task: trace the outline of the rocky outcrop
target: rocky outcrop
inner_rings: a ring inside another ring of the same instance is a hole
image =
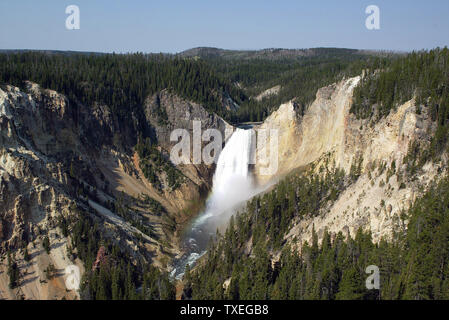
[[[178,252],[175,236],[164,229],[170,220],[181,222],[187,219],[186,213],[191,206],[198,206],[199,199],[206,196],[211,185],[215,165],[196,164],[176,166],[186,178],[176,190],[156,188],[145,178],[139,166],[139,159],[133,147],[137,140],[135,128],[118,122],[107,106],[97,104],[88,106],[70,100],[57,92],[40,88],[37,84],[28,82],[24,90],[11,86],[2,87],[0,93],[0,255],[10,250],[16,253],[22,269],[37,274],[27,279],[23,290],[27,298],[60,298],[66,295],[63,276],[44,286],[39,283],[44,269],[53,264],[62,270],[70,264],[82,265],[81,261],[72,261],[67,255],[70,236],[63,237],[56,221],[61,217],[75,218],[74,205],[101,224],[103,234],[111,238],[134,257],[164,268],[165,261]],[[360,227],[371,231],[375,241],[391,236],[394,230],[406,228],[408,222],[401,214],[447,167],[446,157],[439,163],[427,163],[419,174],[408,180],[404,178],[405,167],[402,161],[413,141],[428,142],[429,134],[434,128],[425,110],[417,115],[413,99],[400,106],[387,117],[377,122],[356,119],[350,112],[353,90],[361,78],[355,77],[318,90],[315,100],[304,114],[293,101],[284,104],[255,129],[278,130],[278,171],[262,176],[263,161],[258,157],[253,171],[258,185],[267,186],[298,168],[311,165],[318,173],[321,167],[341,167],[348,173],[354,164],[360,164],[360,177],[339,195],[337,200],[322,207],[320,212],[292,222],[290,231],[284,240],[292,243],[310,240],[313,228],[321,236],[326,228],[332,233],[347,232],[353,234]],[[146,99],[144,106],[144,120],[132,114],[133,125],[141,127],[158,142],[158,148],[167,162],[174,142],[170,141],[170,134],[175,129],[186,129],[192,134],[194,120],[200,120],[202,131],[212,128],[218,129],[225,138],[231,126],[218,116],[207,112],[203,106],[184,100],[166,89]],[[144,219],[151,225],[158,240],[142,233],[128,220],[117,215],[109,204],[116,202],[119,197],[131,215]],[[7,298],[14,298],[17,293],[7,289],[6,264],[0,264],[0,292],[6,292]],[[48,255],[43,248],[43,235],[48,235],[55,246]],[[269,142],[257,148],[256,155],[273,153]],[[33,256],[30,263],[24,263],[23,252],[25,246]],[[163,207],[163,213],[158,211],[148,197]],[[239,107],[227,100],[230,109]],[[78,297],[75,292],[70,297]]]
[[[196,103],[187,101],[172,93],[168,90],[164,90],[147,99],[145,103],[145,115],[147,120],[154,129],[158,144],[164,149],[167,159],[172,148],[178,141],[170,141],[170,134],[176,129],[186,129],[190,134],[190,140],[193,144],[193,125],[194,121],[199,121],[201,125],[201,133],[208,129],[216,129],[220,131],[223,137],[226,137],[226,131],[232,130],[233,127],[217,115],[210,113],[202,106]],[[202,163],[198,164],[180,165],[178,167],[191,182],[179,192],[180,200],[191,201],[199,196],[196,195],[186,198],[186,196],[193,191],[206,196],[211,186],[211,182],[215,167],[214,165],[206,165]]]
[[[277,85],[262,92],[254,98],[257,101],[261,101],[264,99],[278,94],[281,88],[281,86],[279,85]]]
[[[356,77],[325,88],[319,89],[315,100],[302,118],[294,102],[289,102],[280,106],[278,110],[272,113],[257,129],[262,129],[268,132],[273,129],[278,131],[278,171],[271,175],[260,175],[260,165],[264,162],[258,158],[256,162],[255,174],[260,184],[266,184],[270,179],[285,175],[293,169],[317,161],[323,154],[334,151],[341,157],[344,144],[346,123],[352,98],[352,90],[357,84],[360,78]],[[257,149],[257,154],[270,154],[270,144],[266,143]],[[345,161],[338,160],[340,165]]]
[[[337,201],[324,207],[318,217],[304,219],[292,222],[292,228],[286,239],[294,240],[310,241],[313,227],[321,235],[326,227],[332,233],[349,232],[353,235],[361,227],[372,232],[375,241],[390,237],[395,229],[406,228],[407,221],[400,220],[401,211],[408,208],[417,196],[430,185],[447,166],[443,157],[442,163],[429,163],[415,179],[404,180],[406,166],[402,163],[411,143],[417,140],[426,144],[433,129],[433,125],[425,111],[417,114],[414,100],[409,101],[393,110],[387,117],[377,122],[357,119],[349,111],[351,106],[353,89],[360,82],[360,77],[355,77],[318,90],[315,100],[302,117],[293,102],[284,104],[261,124],[258,129],[278,129],[278,171],[272,175],[260,175],[263,161],[257,161],[254,172],[259,184],[265,185],[276,180],[297,168],[313,164],[318,173],[321,166],[342,168],[349,174],[352,166],[360,165],[361,175],[357,181],[344,191]],[[270,153],[270,144],[258,147],[257,154]]]
[[[212,128],[218,129],[225,137],[225,130],[233,127],[220,117],[207,111],[204,107],[196,103],[185,100],[167,90],[162,91],[148,98],[145,103],[145,115],[147,120],[155,130],[158,142],[165,150],[170,150],[174,143],[170,141],[170,135],[173,130],[178,129],[186,129],[193,132],[193,120],[201,121],[201,130]]]
[[[66,293],[63,273],[53,281],[43,284],[43,270],[51,264],[62,270],[72,263],[82,267],[82,261],[72,261],[67,257],[70,236],[64,237],[57,222],[61,218],[76,219],[75,207],[91,216],[100,226],[105,237],[109,237],[133,257],[163,268],[170,255],[178,251],[172,234],[167,233],[164,226],[171,220],[183,220],[183,212],[208,193],[213,167],[191,166],[182,166],[178,168],[186,178],[177,190],[157,189],[145,179],[139,167],[139,162],[132,148],[137,140],[134,128],[118,122],[107,106],[97,104],[86,106],[54,91],[41,88],[37,84],[28,82],[23,89],[7,85],[0,89],[0,253],[4,257],[8,249],[15,254],[22,272],[34,272],[34,276],[25,279],[21,288],[26,298],[78,298],[77,292]],[[146,105],[147,123],[133,122],[148,131],[153,129],[162,150],[166,152],[170,149],[169,133],[172,128],[191,128],[193,118],[201,120],[203,128],[217,128],[222,131],[229,125],[220,118],[207,112],[199,105],[187,102],[165,91],[148,99]],[[4,259],[0,267],[0,295],[9,299],[16,298],[17,290],[8,289],[8,278]],[[146,220],[153,227],[154,238],[144,234],[134,226],[133,217],[139,221]],[[126,219],[109,210],[119,197],[129,211]],[[43,238],[46,234],[55,246],[48,255],[42,247]],[[161,125],[158,121],[158,107],[168,116],[168,122]],[[23,251],[26,246],[32,257],[31,262],[24,262]],[[173,244],[161,249],[161,242]],[[147,198],[155,200],[161,207],[157,206]],[[188,113],[189,117],[183,118],[178,115]]]

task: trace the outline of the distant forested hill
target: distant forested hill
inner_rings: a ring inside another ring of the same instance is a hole
[[[65,94],[72,100],[76,99],[88,105],[95,102],[108,105],[121,122],[129,122],[132,113],[139,118],[140,107],[147,96],[166,88],[187,99],[204,105],[206,109],[217,114],[230,122],[259,121],[264,119],[281,104],[294,98],[304,108],[313,101],[317,89],[345,77],[357,75],[368,66],[382,67],[386,60],[394,55],[386,53],[364,52],[358,50],[325,48],[289,50],[285,49],[268,49],[257,51],[236,51],[211,48],[195,48],[176,55],[150,54],[109,54],[45,51],[4,51],[0,53],[0,82],[21,86],[26,79],[38,83],[43,87],[52,89]],[[249,97],[257,95],[264,90],[277,85],[281,86],[280,94],[258,101]],[[240,107],[237,112],[223,108],[222,97],[229,95]]]
[[[321,245],[314,229],[310,243],[287,242],[287,236],[292,226],[292,222],[327,213],[322,210],[335,201],[359,179],[360,171],[351,167],[349,175],[337,168],[324,168],[292,174],[283,180],[270,192],[257,196],[247,203],[246,210],[232,218],[226,231],[213,245],[199,266],[192,271],[188,269],[184,279],[184,294],[194,299],[402,299],[412,300],[433,299],[449,299],[449,178],[443,170],[447,163],[449,132],[449,50],[445,48],[389,57],[379,57],[367,62],[357,61],[349,63],[346,70],[364,65],[365,76],[354,92],[354,101],[351,111],[362,125],[372,127],[406,101],[416,97],[416,115],[426,114],[434,125],[435,131],[429,130],[425,139],[410,144],[408,153],[397,166],[405,168],[404,173],[412,184],[417,180],[416,175],[427,164],[438,163],[441,180],[432,184],[428,190],[411,203],[410,208],[399,211],[397,216],[407,228],[393,231],[392,239],[373,242],[371,232],[359,230],[352,237],[340,232],[332,237],[325,229]],[[380,290],[367,290],[364,281],[367,276],[364,269],[369,265],[377,265],[381,271]],[[336,72],[323,73],[323,79],[335,76]],[[393,160],[388,171],[396,172],[396,164]],[[314,68],[320,69],[320,62]],[[366,175],[371,176],[371,168]],[[382,207],[384,200],[379,198]]]
[[[143,105],[146,97],[166,88],[186,99],[202,104],[206,109],[234,122],[262,120],[283,102],[293,99],[304,109],[314,100],[317,89],[347,77],[364,73],[364,77],[354,93],[354,102],[351,111],[357,120],[357,128],[372,126],[405,101],[416,98],[416,114],[427,115],[436,129],[425,133],[423,145],[414,142],[401,162],[379,163],[380,174],[395,175],[400,190],[399,175],[407,177],[406,183],[415,184],[418,177],[414,174],[427,163],[440,162],[432,178],[441,175],[447,164],[449,133],[449,50],[445,48],[407,54],[377,53],[346,49],[328,49],[324,48],[301,50],[269,49],[258,51],[237,51],[208,48],[196,48],[177,55],[109,54],[62,52],[0,52],[0,85],[9,84],[24,87],[24,81],[28,80],[65,94],[71,102],[71,106],[101,104],[107,107],[120,125],[133,128],[129,136],[141,138],[145,119]],[[351,238],[341,232],[333,235],[324,230],[321,245],[314,231],[310,243],[286,242],[292,223],[319,216],[358,180],[362,169],[359,165],[351,168],[349,174],[336,167],[311,168],[289,174],[269,191],[250,200],[242,212],[232,217],[226,232],[210,248],[194,270],[187,269],[183,281],[184,297],[198,299],[449,299],[449,179],[446,174],[405,209],[397,212],[397,217],[408,229],[396,230],[390,241],[373,242],[370,233],[360,230]],[[104,246],[114,264],[97,272],[89,272],[82,288],[82,298],[99,299],[173,299],[176,287],[167,274],[145,264],[134,266],[112,241],[106,241],[99,222],[75,205],[70,210],[77,214],[73,220],[61,219],[57,222],[64,236],[72,235],[71,245],[90,271],[100,246]],[[140,140],[135,149],[141,160],[140,165],[144,176],[154,185],[160,185],[157,174],[161,169],[166,173],[169,188],[176,189],[180,183],[179,172],[165,160],[151,139]],[[99,189],[85,187],[83,178],[76,170],[77,158],[69,156],[66,166],[78,199],[95,199]],[[111,209],[138,229],[152,237],[154,230],[139,220],[131,220],[126,203],[120,198],[110,205]],[[366,265],[376,264],[382,271],[380,290],[368,291],[364,284]],[[281,86],[280,93],[259,101],[254,99],[260,92],[277,85]],[[223,107],[222,97],[228,95],[241,106],[237,111]],[[144,201],[155,213],[165,210],[159,202],[147,197]],[[15,286],[18,273],[12,256],[8,272]],[[380,206],[386,205],[384,199],[379,198]],[[164,225],[175,224],[168,218]]]
[[[368,52],[351,49],[324,48],[306,49],[268,49],[256,51],[240,51],[224,50],[213,48],[197,48],[183,52],[179,56],[203,60],[224,78],[242,87],[247,96],[256,96],[263,91],[274,86],[281,85],[281,90],[278,94],[259,101],[252,99],[244,99],[239,110],[233,117],[234,122],[251,121],[262,121],[281,104],[295,98],[304,110],[314,99],[317,89],[335,82],[344,77],[359,75],[366,66],[381,67],[386,60],[394,58],[396,54],[377,52]]]

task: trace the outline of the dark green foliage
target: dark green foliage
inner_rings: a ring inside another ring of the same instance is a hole
[[[354,94],[354,104],[350,110],[360,118],[364,118],[371,117],[376,111],[378,118],[388,115],[390,110],[416,96],[418,105],[422,104],[430,108],[431,113],[433,120],[441,119],[441,108],[439,105],[441,98],[447,97],[449,80],[449,50],[447,48],[432,50],[428,52],[414,52],[397,59],[385,60],[383,64],[378,65],[376,69],[369,70],[368,74],[362,81],[361,85],[356,88]],[[426,102],[430,98],[429,104]],[[376,109],[371,108],[376,105]]]
[[[153,144],[149,138],[145,140],[141,139],[135,148],[140,160],[139,165],[144,175],[152,184],[156,189],[162,189],[162,185],[159,176],[162,171],[165,172],[167,178],[168,186],[171,190],[176,190],[181,184],[184,178],[182,174],[172,163],[169,159],[165,159],[157,146]]]
[[[309,105],[315,98],[317,90],[322,87],[340,81],[343,77],[358,76],[367,65],[378,65],[383,58],[361,53],[357,50],[325,48],[310,49],[314,53],[293,57],[287,57],[274,60],[262,56],[254,59],[241,59],[205,58],[207,62],[225,78],[241,85],[248,95],[255,96],[264,90],[281,84],[281,89],[278,95],[264,99],[260,102],[253,99],[242,99],[241,107],[236,114],[232,115],[232,120],[236,122],[251,121],[263,121],[276,107],[294,98],[302,113],[306,110]]]
[[[20,280],[20,271],[17,263],[14,258],[15,257],[11,257],[11,253],[8,251],[7,257],[8,261],[8,266],[7,273],[9,277],[9,288],[13,289],[19,286]]]
[[[335,201],[346,186],[344,171],[337,169],[323,171],[323,178],[308,171],[308,174],[298,174],[290,177],[279,183],[273,191],[248,202],[246,211],[231,219],[227,230],[223,237],[210,252],[204,268],[192,275],[193,299],[226,297],[226,293],[219,289],[221,283],[233,274],[238,275],[238,279],[233,279],[230,284],[232,289],[228,295],[242,299],[265,299],[271,297],[270,286],[278,275],[280,270],[278,268],[272,269],[269,252],[280,251],[284,244],[284,236],[291,226],[291,222],[296,218],[318,214],[322,205],[328,201]],[[245,244],[250,238],[254,246],[255,258],[249,258],[243,253]]]
[[[81,290],[83,294],[83,298],[98,300],[166,300],[175,298],[175,289],[167,274],[152,266],[141,270],[129,262],[125,263],[126,259],[120,259],[117,262],[117,256],[113,253],[108,255],[109,261],[114,260],[114,265],[103,265],[95,271],[89,271]]]
[[[28,251],[28,247],[26,246],[25,246],[24,251],[24,259],[27,263],[28,262],[32,259],[31,258]]]
[[[58,217],[58,225],[62,231],[63,236],[66,237],[69,235],[69,232],[67,220],[64,216],[62,216],[62,215]]]
[[[407,299],[449,299],[449,288],[448,284],[449,274],[449,179],[445,179],[438,187],[433,188],[423,197],[417,201],[409,213],[410,219],[407,236],[406,245],[406,254],[407,262],[401,282],[403,289],[403,297]]]
[[[49,238],[48,236],[44,236],[42,244],[44,248],[47,253],[48,254],[49,254],[51,249],[50,244]]]
[[[130,54],[125,55],[107,54],[103,55],[75,54],[68,55],[58,54],[48,54],[36,52],[26,52],[10,54],[0,54],[0,83],[4,83],[22,86],[24,80],[28,80],[36,82],[44,88],[49,88],[65,94],[73,101],[80,101],[88,106],[96,102],[107,105],[116,116],[124,123],[131,124],[133,120],[131,114],[142,114],[141,108],[146,97],[167,88],[190,100],[201,103],[210,111],[226,117],[225,109],[222,107],[220,94],[227,92],[239,103],[245,98],[244,94],[228,82],[216,76],[213,71],[204,62],[187,59],[180,59],[168,56],[156,55]],[[165,111],[160,111],[163,119]]]
[[[436,131],[429,145],[420,145],[416,143],[410,147],[409,156],[405,159],[411,175],[427,161],[431,159],[435,160],[446,149],[449,131],[449,50],[445,48],[419,52],[414,52],[400,58],[386,61],[377,68],[371,69],[360,85],[354,90],[354,102],[350,110],[359,118],[373,118],[377,120],[387,115],[399,105],[415,97],[417,106],[417,113],[422,113],[422,108],[426,108],[431,118],[437,125]]]
[[[114,202],[108,203],[109,209],[122,218],[140,231],[144,234],[152,238],[157,238],[157,236],[149,222],[147,217],[144,216],[135,211],[130,209],[125,203],[125,196],[123,192],[116,198],[118,199]],[[166,212],[161,205],[161,212]],[[138,233],[139,237],[142,236]],[[161,213],[156,213],[159,215]]]
[[[83,277],[82,285],[80,289],[82,299],[104,300],[115,299],[174,299],[175,293],[175,289],[167,274],[139,260],[135,261],[130,255],[121,249],[117,243],[114,243],[114,239],[110,239],[104,238],[98,225],[89,214],[76,208],[72,209],[78,215],[77,219],[70,224],[72,241],[72,247],[76,248],[76,252],[79,258],[83,261],[86,272]],[[98,250],[102,244],[105,248],[106,254],[106,262],[93,269],[94,264]]]
[[[291,196],[297,196],[280,186],[266,196],[267,202],[259,198],[249,203],[246,212],[238,215],[232,220],[224,236],[212,246],[205,261],[194,272],[190,272],[189,290],[193,299],[344,299],[449,299],[449,178],[446,178],[417,201],[409,211],[401,214],[410,221],[407,234],[396,234],[391,242],[383,240],[378,244],[373,244],[370,234],[359,230],[353,239],[340,233],[333,238],[328,232],[324,231],[322,243],[318,246],[318,236],[314,230],[311,244],[305,243],[299,253],[288,245],[281,247],[275,245],[278,238],[282,239],[288,229],[282,228],[276,230],[280,236],[270,230],[274,224],[291,210],[297,215],[313,213],[316,203],[325,198],[329,191],[323,191],[318,198],[313,196],[313,190],[320,190],[310,185],[327,185],[330,179],[318,180],[312,176],[307,180],[290,180],[289,185],[296,189],[300,185],[313,199],[303,198],[298,202],[289,202]],[[380,290],[366,288],[365,282],[369,274],[364,272],[369,265],[377,265],[380,270]],[[277,199],[283,199],[291,204],[278,211],[276,216],[268,216],[262,213],[276,206]],[[253,248],[251,256],[245,252],[248,240],[252,242]],[[227,290],[221,289],[223,281],[231,279]],[[273,265],[271,261],[277,253],[281,253],[279,261]],[[302,205],[304,209],[297,208]]]
[[[351,165],[349,176],[350,174],[350,178],[352,182],[353,182],[357,181],[360,176],[362,172],[363,157],[361,156],[357,156],[359,157],[356,157]]]
[[[80,102],[86,105],[98,103],[108,106],[120,124],[121,130],[126,126],[136,128],[135,135],[145,132],[143,110],[142,105],[148,96],[166,88],[189,100],[200,103],[208,110],[217,114],[230,121],[237,122],[262,120],[281,104],[295,98],[303,113],[314,97],[318,88],[340,80],[344,77],[356,75],[369,65],[379,66],[385,59],[354,50],[346,49],[316,48],[313,54],[272,60],[261,57],[253,59],[235,59],[231,61],[223,58],[185,59],[170,56],[133,54],[123,55],[107,54],[103,55],[75,54],[68,55],[31,52],[0,54],[0,82],[23,87],[23,81],[28,80],[36,82],[45,88],[53,89],[65,94],[73,102]],[[253,99],[247,99],[249,95],[258,95],[262,90],[281,84],[281,92],[277,95],[259,102]],[[223,106],[222,98],[229,95],[241,108],[236,112],[227,111]],[[165,124],[168,118],[165,109],[156,109],[156,115],[160,124]],[[244,89],[240,89],[235,83],[243,85]],[[121,141],[114,141],[119,146]]]

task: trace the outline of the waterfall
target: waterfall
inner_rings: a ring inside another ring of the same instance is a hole
[[[240,177],[244,179],[248,179],[248,167],[250,162],[251,152],[251,146],[252,130],[237,129],[226,144],[219,157],[213,181],[214,192],[220,192],[221,187],[226,187],[230,179],[234,177]]]
[[[250,197],[252,186],[252,180],[248,170],[252,154],[251,152],[252,142],[252,130],[236,129],[226,144],[219,157],[213,179],[213,186],[211,195],[206,205],[206,210],[204,214],[200,216],[196,223],[202,223],[207,219],[212,218],[217,222],[226,222],[232,212],[228,211]]]
[[[215,237],[216,229],[226,224],[236,208],[255,194],[249,169],[254,150],[252,141],[253,135],[253,130],[245,130],[237,128],[226,143],[224,148],[219,156],[214,175],[211,195],[207,201],[205,210],[193,223],[191,227],[186,233],[183,243],[186,253],[174,263],[175,267],[171,274],[178,279],[182,277],[185,268],[187,264],[191,265],[206,252],[207,246],[211,237]]]

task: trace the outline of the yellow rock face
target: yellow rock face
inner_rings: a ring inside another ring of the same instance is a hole
[[[403,174],[405,167],[402,160],[406,156],[410,143],[416,140],[425,142],[434,128],[426,112],[417,115],[414,99],[399,106],[386,117],[376,122],[365,120],[358,120],[350,111],[354,89],[360,81],[360,77],[354,77],[318,90],[315,101],[311,104],[303,116],[298,115],[293,102],[285,103],[256,129],[278,130],[278,171],[268,175],[260,174],[264,166],[262,157],[265,152],[269,153],[273,147],[268,143],[257,147],[258,160],[254,169],[254,174],[260,186],[269,185],[295,169],[310,164],[326,164],[344,169],[348,174],[355,159],[362,159],[362,174],[358,180],[341,194],[337,201],[322,209],[321,214],[312,218],[305,218],[300,221],[293,222],[293,226],[286,238],[310,241],[313,226],[320,236],[326,228],[332,233],[347,232],[353,235],[361,227],[372,232],[373,240],[377,241],[384,237],[388,238],[396,228],[406,228],[406,224],[398,219],[401,209],[407,209],[419,193],[426,189],[433,180],[438,178],[437,172],[442,165],[429,163],[424,166],[423,171],[417,178],[415,184],[402,185],[395,174],[390,177],[384,172],[368,169],[382,164],[389,168],[394,161],[398,174]]]
[[[293,101],[282,105],[256,129],[278,130],[278,169],[276,173],[271,175],[260,174],[263,167],[262,154],[269,154],[270,148],[269,142],[257,148],[257,159],[254,172],[258,182],[262,185],[299,167],[315,161],[320,158],[323,154],[334,151],[340,151],[340,158],[342,157],[341,150],[345,140],[345,129],[351,103],[353,89],[358,83],[361,77],[356,77],[348,80],[344,80],[337,84],[318,90],[316,99],[306,112],[303,117],[298,116]]]

